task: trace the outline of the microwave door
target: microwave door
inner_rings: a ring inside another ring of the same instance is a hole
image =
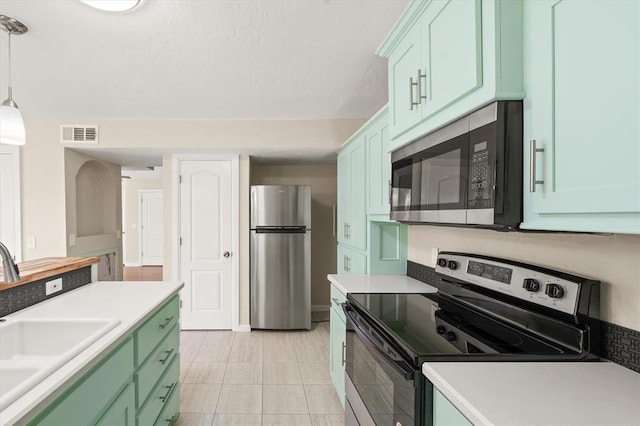
[[[420,172],[420,204],[419,208],[421,221],[462,224],[466,223],[466,206],[468,179],[468,145],[469,135],[465,134],[438,145],[419,154]]]

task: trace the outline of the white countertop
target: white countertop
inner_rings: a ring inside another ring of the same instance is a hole
[[[457,409],[475,425],[608,425],[640,425],[640,374],[611,362],[562,362],[518,363],[484,362],[469,363],[459,362],[425,362],[422,368],[423,373]]]
[[[11,425],[18,421],[40,403],[46,399],[98,356],[109,350],[124,336],[134,328],[156,308],[178,292],[183,286],[183,282],[109,282],[103,281],[90,284],[7,316],[13,318],[119,318],[120,324],[115,327],[0,412],[0,425]]]
[[[438,292],[436,288],[405,275],[362,275],[340,274],[331,274],[326,277],[339,291],[345,295],[348,293],[433,293]]]

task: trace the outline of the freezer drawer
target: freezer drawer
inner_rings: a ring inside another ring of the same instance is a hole
[[[262,233],[251,230],[251,327],[262,329],[311,329],[310,251],[311,233]]]

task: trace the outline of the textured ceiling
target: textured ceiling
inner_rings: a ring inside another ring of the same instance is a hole
[[[309,119],[320,118],[368,118],[387,100],[386,61],[373,53],[407,5],[407,0],[248,0],[228,1],[206,0],[145,0],[133,12],[109,13],[95,10],[75,0],[0,0],[0,13],[20,19],[30,28],[27,34],[12,38],[14,96],[25,116],[37,118],[197,118]],[[6,34],[2,32],[0,42],[1,57],[0,92],[6,98]]]

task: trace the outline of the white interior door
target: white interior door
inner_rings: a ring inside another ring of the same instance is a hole
[[[142,265],[163,265],[163,195],[161,190],[140,190],[141,232],[141,253]]]
[[[18,263],[22,260],[21,251],[21,222],[20,183],[20,170],[19,147],[15,146],[0,145],[0,240],[7,248]]]
[[[186,283],[182,293],[182,302],[181,321],[183,329],[232,329],[232,323],[232,231],[233,227],[232,206],[232,162],[228,160],[182,160],[179,165],[180,181],[180,233],[181,237],[180,256],[180,278]]]

